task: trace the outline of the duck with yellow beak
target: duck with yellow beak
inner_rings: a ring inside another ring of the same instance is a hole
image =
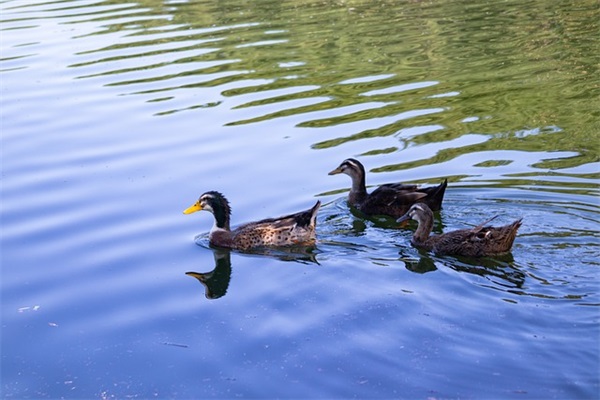
[[[210,191],[201,195],[196,203],[184,210],[184,214],[189,214],[203,210],[211,212],[214,217],[214,224],[209,234],[209,241],[211,245],[219,247],[242,250],[249,250],[255,248],[277,246],[310,245],[314,244],[316,240],[316,214],[322,202],[318,201],[311,209],[277,218],[270,218],[244,224],[231,231],[230,224],[231,209],[228,200],[220,193],[216,191]]]

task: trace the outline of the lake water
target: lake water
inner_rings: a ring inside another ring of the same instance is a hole
[[[597,1],[472,2],[468,1],[196,1],[8,0],[0,3],[2,172],[1,325],[1,398],[414,398],[597,399],[600,394],[600,209],[598,199],[600,179],[598,40],[600,14]],[[475,225],[497,214],[496,225],[524,219],[511,255],[481,260],[434,256],[409,246],[414,225],[401,229],[390,219],[360,219],[344,201],[351,180],[326,173],[350,156],[366,164],[368,187],[399,181],[431,185],[449,179],[443,209],[436,218],[436,233]],[[321,199],[316,250],[305,252],[246,254],[209,248],[206,234],[212,225],[210,213],[181,214],[206,190],[223,191],[233,206],[232,224],[299,211]],[[186,272],[205,273],[206,287]]]

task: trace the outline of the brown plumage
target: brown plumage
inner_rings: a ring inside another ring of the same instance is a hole
[[[442,255],[459,255],[475,257],[502,254],[510,251],[516,236],[518,229],[521,225],[522,219],[516,220],[511,224],[499,227],[484,226],[496,217],[489,219],[475,228],[458,230],[439,235],[430,236],[433,226],[433,213],[427,205],[422,203],[417,203],[411,207],[406,214],[396,221],[400,222],[412,219],[419,223],[411,241],[412,245]]]
[[[227,200],[220,192],[210,191],[201,195],[196,203],[184,211],[184,215],[202,210],[206,210],[212,213],[215,219],[214,224],[209,234],[209,241],[211,245],[227,248],[246,250],[268,246],[310,245],[314,243],[316,239],[315,231],[316,223],[316,214],[321,204],[319,200],[311,209],[277,218],[270,218],[244,224],[233,230],[230,229],[230,221],[231,209]]]
[[[385,184],[380,186],[369,194],[366,189],[366,175],[364,167],[358,160],[350,158],[345,160],[335,169],[328,174],[333,175],[342,173],[348,175],[352,180],[352,186],[348,196],[348,203],[366,215],[385,215],[397,218],[405,214],[412,205],[417,202],[424,202],[432,209],[436,211],[440,209],[447,184],[447,180],[437,186],[420,188],[416,185],[412,185],[399,183]]]

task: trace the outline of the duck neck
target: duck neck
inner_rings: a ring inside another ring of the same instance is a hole
[[[360,204],[366,199],[368,195],[366,189],[366,183],[364,174],[359,174],[351,176],[352,182],[352,186],[349,195],[349,202],[352,204]]]
[[[418,219],[418,226],[416,230],[413,235],[413,242],[424,245],[429,241],[431,232],[433,228],[433,219]]]
[[[213,211],[215,222],[213,227],[213,231],[219,229],[223,230],[230,231],[230,211],[225,207],[219,206],[217,207],[213,207]]]

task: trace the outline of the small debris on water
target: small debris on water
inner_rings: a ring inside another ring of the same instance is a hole
[[[168,346],[172,346],[177,347],[186,348],[190,347],[188,345],[175,343],[167,342],[162,342],[161,344]]]

